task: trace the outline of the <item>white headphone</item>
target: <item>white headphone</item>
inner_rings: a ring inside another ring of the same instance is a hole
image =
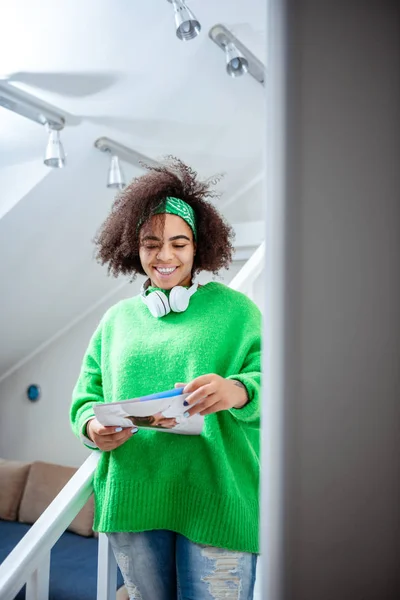
[[[151,283],[149,278],[142,286],[141,291],[142,300],[147,306],[152,315],[157,318],[163,317],[172,311],[177,313],[186,311],[189,305],[191,296],[198,290],[198,283],[194,283],[189,289],[181,286],[177,286],[171,289],[169,299],[163,291],[159,290],[151,292],[146,296],[146,291]]]

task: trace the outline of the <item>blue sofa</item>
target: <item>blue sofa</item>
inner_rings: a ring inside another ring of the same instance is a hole
[[[32,524],[20,521],[29,519],[33,522],[53,498],[65,482],[60,481],[60,472],[69,478],[74,469],[43,463],[24,464],[0,459],[0,563],[2,562],[30,528]],[[51,551],[49,600],[96,600],[97,588],[97,566],[98,538],[94,537],[91,528],[93,516],[92,499],[83,510],[74,528],[83,532],[84,536],[72,531],[65,531]],[[16,600],[25,600],[25,587],[16,595]],[[122,574],[118,571],[118,589],[123,585]],[[56,468],[58,480],[54,489],[54,473]],[[35,485],[38,489],[36,497]],[[86,532],[85,527],[89,528]]]

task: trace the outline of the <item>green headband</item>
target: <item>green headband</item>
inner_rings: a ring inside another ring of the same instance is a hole
[[[168,197],[163,201],[161,202],[159,206],[155,209],[154,214],[171,214],[176,215],[182,218],[190,227],[192,229],[195,240],[196,240],[197,236],[196,217],[195,213],[191,206],[184,201],[180,199],[173,197]]]

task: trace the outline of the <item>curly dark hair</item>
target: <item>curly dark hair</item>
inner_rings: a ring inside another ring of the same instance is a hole
[[[197,247],[193,267],[193,274],[203,270],[217,273],[221,268],[228,267],[232,259],[233,247],[232,243],[234,236],[233,230],[207,198],[214,198],[219,195],[211,188],[220,178],[215,178],[202,181],[197,180],[197,173],[179,159],[169,156],[166,163],[158,167],[145,167],[149,172],[142,176],[134,179],[116,198],[109,215],[99,230],[94,240],[97,247],[96,259],[103,265],[108,263],[108,273],[116,277],[120,275],[132,275],[132,279],[138,274],[146,275],[139,259],[140,229],[151,217],[160,203],[168,196],[180,198],[192,207],[196,215],[197,223]]]

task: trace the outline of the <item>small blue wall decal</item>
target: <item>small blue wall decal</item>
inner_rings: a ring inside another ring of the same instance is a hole
[[[32,402],[39,400],[41,392],[40,388],[39,386],[35,384],[31,384],[27,389],[27,391],[26,391],[28,399]]]

